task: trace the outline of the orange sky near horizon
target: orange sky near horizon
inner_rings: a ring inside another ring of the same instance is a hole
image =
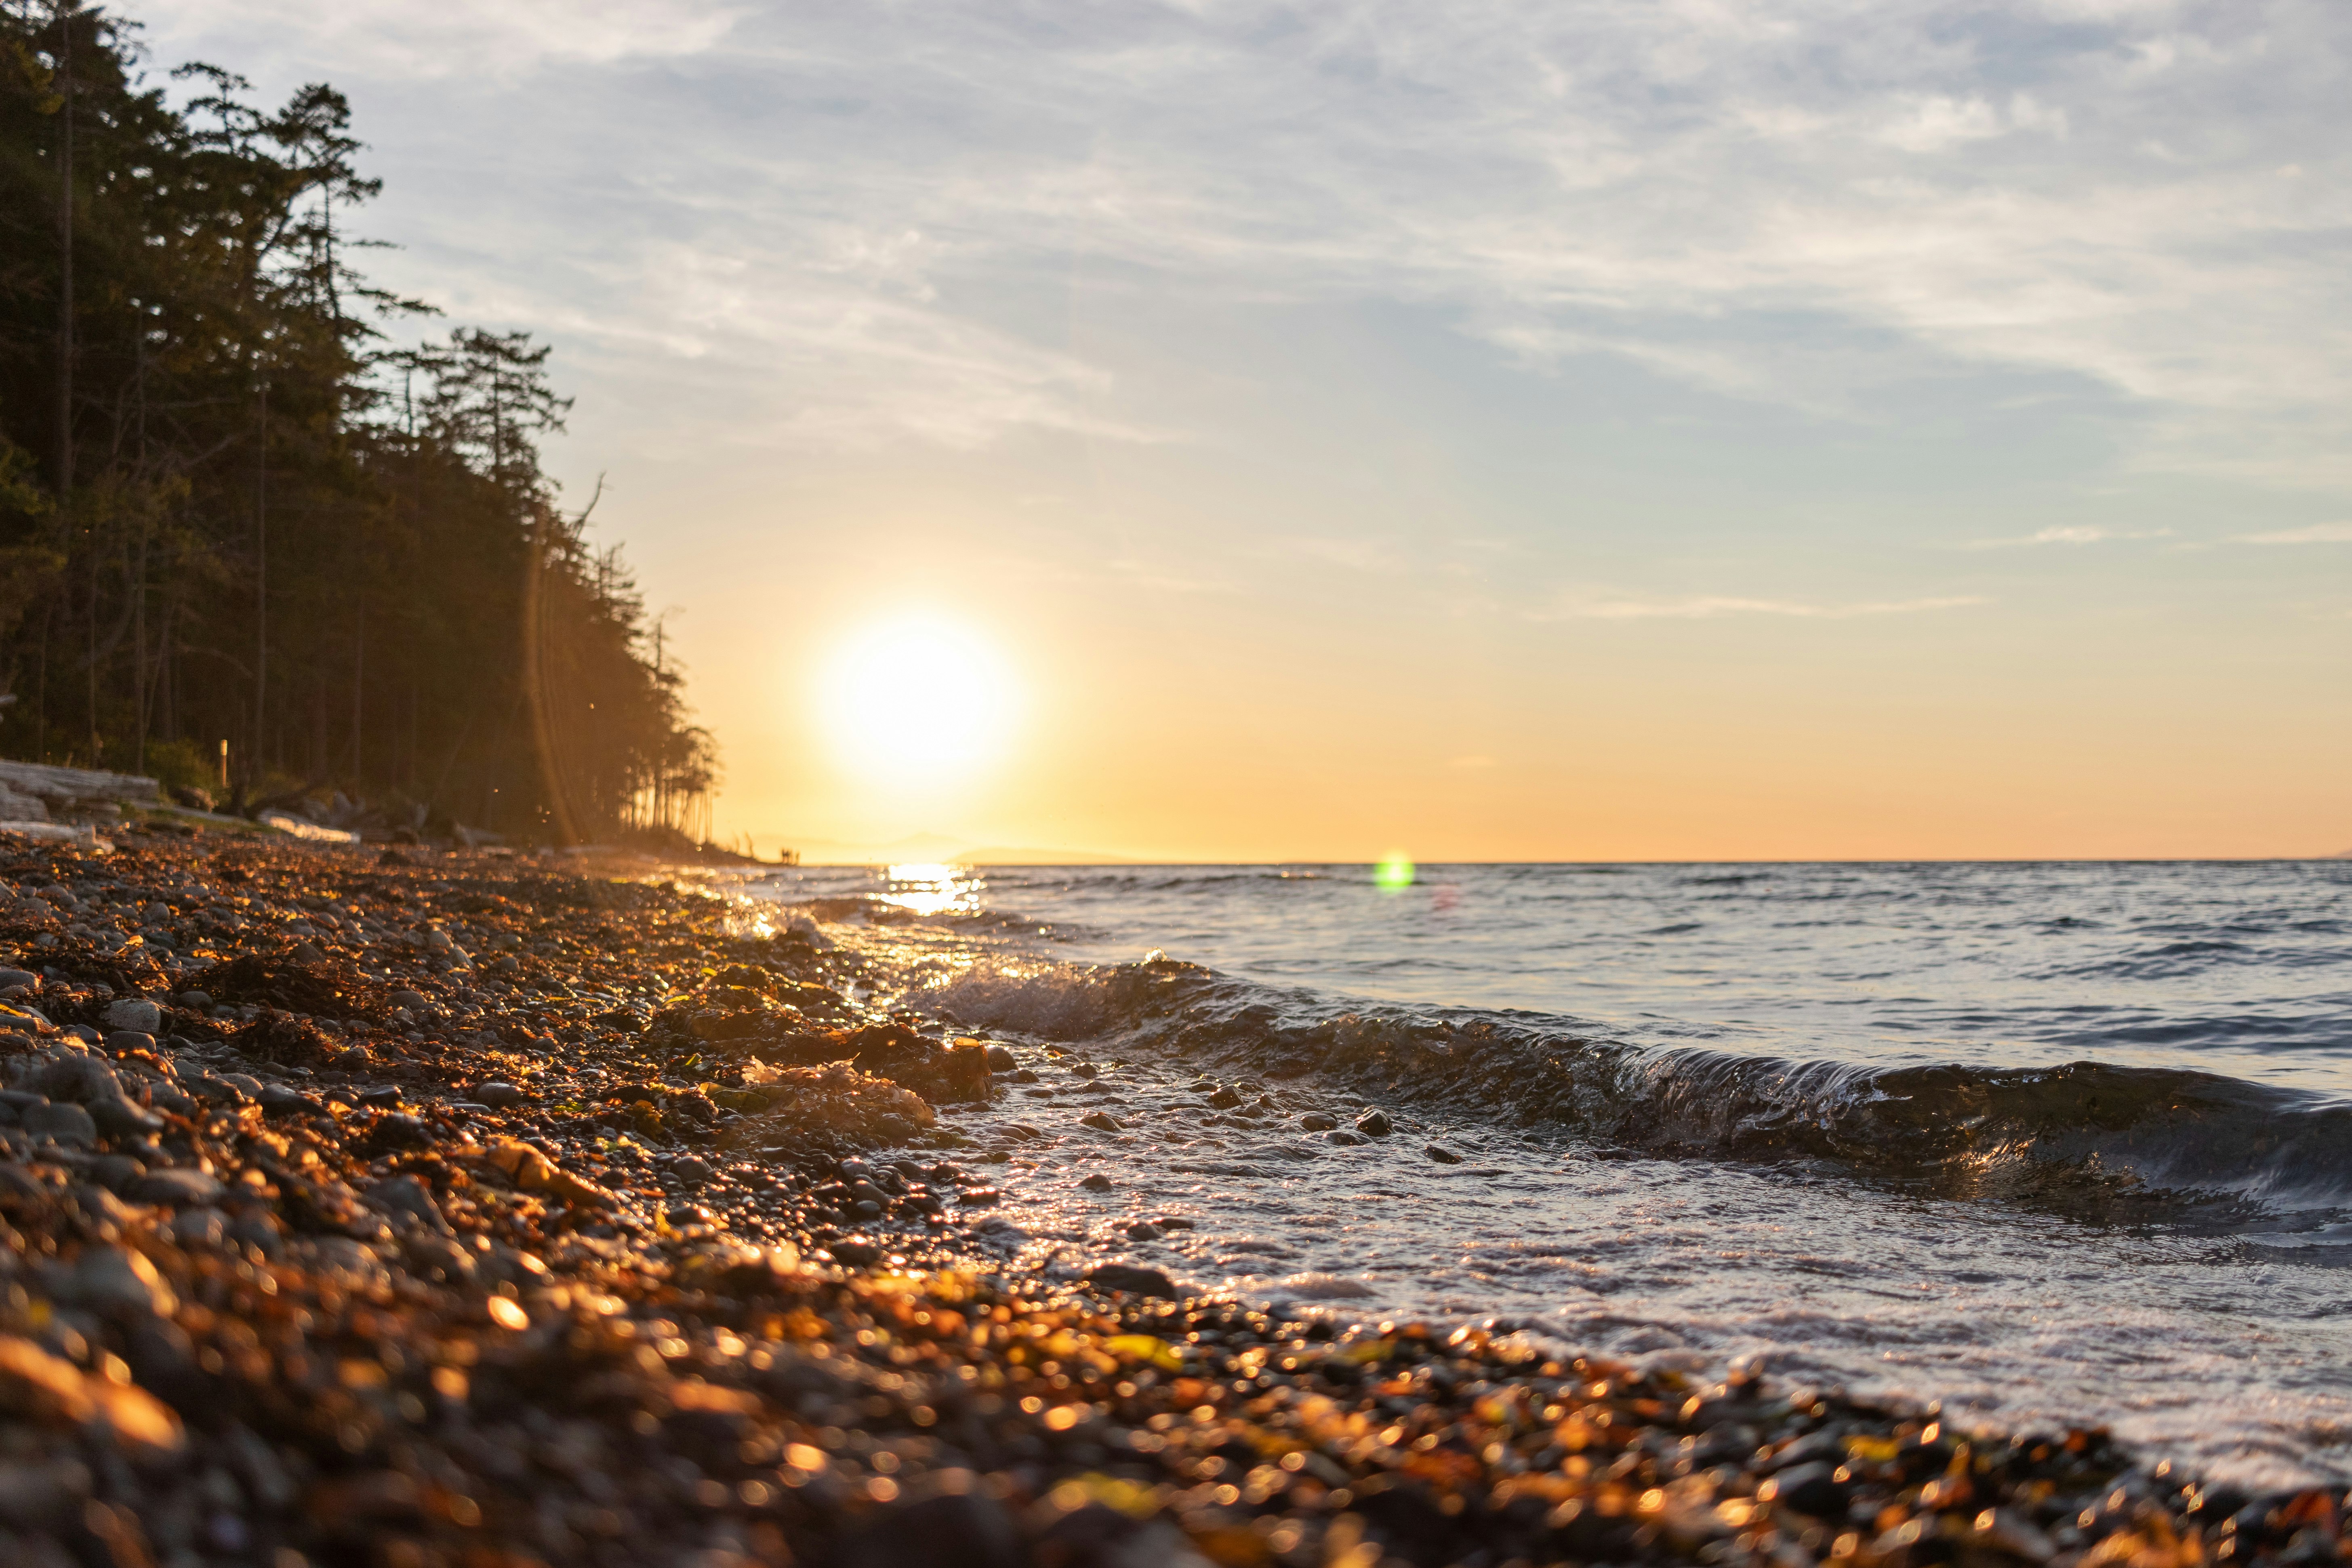
[[[1992,602],[1899,615],[1703,614],[1546,618],[1512,605],[1509,574],[1433,586],[1402,572],[1344,569],[1321,560],[1247,592],[1171,592],[1163,584],[1063,582],[1024,553],[972,551],[969,540],[1016,535],[1020,525],[909,516],[901,537],[872,527],[873,505],[843,496],[866,526],[807,518],[745,529],[730,551],[747,569],[677,622],[698,704],[728,749],[720,835],[750,832],[758,847],[863,860],[917,833],[971,847],[1037,848],[1149,861],[1369,861],[1397,849],[1423,861],[2306,857],[2352,849],[2352,712],[2325,681],[2344,632],[2326,619],[2255,628],[2237,607],[2053,616],[2047,605]],[[908,616],[960,626],[993,647],[1014,699],[999,749],[974,763],[877,775],[851,765],[822,712],[835,651],[866,628]],[[789,574],[804,585],[749,650],[734,627],[761,624],[765,584]],[[812,556],[812,536],[860,542]]]

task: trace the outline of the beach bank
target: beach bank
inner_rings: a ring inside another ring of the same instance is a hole
[[[1611,1362],[1507,1323],[1438,1328],[1188,1295],[1165,1274],[1111,1256],[1025,1275],[975,1242],[1014,1168],[955,1129],[958,1109],[1005,1094],[1013,1054],[881,1004],[860,958],[804,918],[760,918],[693,885],[492,853],[270,845],[131,829],[111,847],[0,842],[0,1072],[5,1072],[0,1393],[9,1447],[0,1471],[0,1557],[30,1563],[1022,1563],[1419,1564],[1660,1561],[2136,1564],[2333,1560],[2341,1499],[2322,1490],[2252,1497],[2147,1467],[2092,1430],[1991,1436],[1734,1367],[1703,1373]]]

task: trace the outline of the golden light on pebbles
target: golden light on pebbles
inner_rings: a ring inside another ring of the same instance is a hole
[[[740,1118],[730,1125],[721,1142],[727,1148],[761,1145],[786,1136],[820,1131],[873,1139],[903,1137],[908,1130],[931,1126],[936,1119],[929,1106],[917,1094],[888,1080],[837,1062],[823,1068],[775,1068],[761,1063],[758,1075],[746,1071],[746,1082],[768,1102],[765,1110]]]
[[[493,1321],[502,1328],[519,1331],[530,1327],[530,1319],[524,1309],[517,1302],[504,1296],[494,1295],[488,1298],[488,1311]]]
[[[29,1341],[14,1336],[0,1336],[0,1410],[38,1421],[102,1428],[133,1458],[150,1458],[178,1452],[184,1444],[184,1431],[178,1415],[145,1391],[101,1375],[90,1376]]]

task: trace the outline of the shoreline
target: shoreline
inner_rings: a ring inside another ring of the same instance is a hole
[[[1439,1333],[1415,1324],[1361,1327],[1175,1293],[1164,1274],[1107,1262],[1083,1285],[978,1268],[956,1238],[994,1197],[988,1169],[932,1110],[1002,1092],[988,1047],[858,1004],[855,958],[783,932],[746,937],[721,900],[670,884],[602,880],[512,854],[283,846],[122,828],[112,854],[0,842],[0,964],[35,982],[0,1003],[1,1215],[0,1403],[13,1413],[0,1489],[1,1554],[15,1562],[300,1563],[1094,1563],[1340,1564],[1627,1561],[2178,1565],[2334,1557],[2340,1499],[2321,1489],[2257,1499],[2149,1468],[2094,1431],[1988,1441],[1910,1413],[1744,1374],[1716,1382],[1612,1363],[1500,1325]]]

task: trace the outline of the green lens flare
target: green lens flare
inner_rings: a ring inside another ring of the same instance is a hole
[[[1385,892],[1396,892],[1412,885],[1416,879],[1416,868],[1410,858],[1401,852],[1392,852],[1381,859],[1375,868],[1374,879],[1377,886]]]

